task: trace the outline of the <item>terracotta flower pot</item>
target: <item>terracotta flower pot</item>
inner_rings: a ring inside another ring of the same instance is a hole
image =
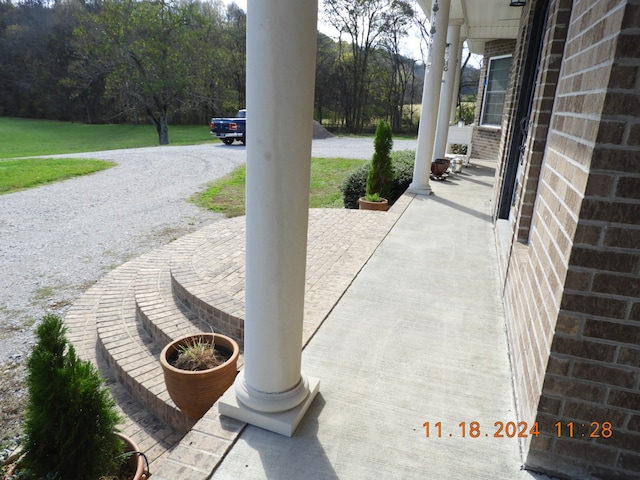
[[[160,358],[168,393],[176,405],[184,414],[193,419],[200,419],[218,399],[233,383],[237,374],[237,361],[239,353],[239,346],[232,338],[218,334],[204,333],[202,334],[184,336],[168,344],[161,353]],[[216,350],[230,355],[226,362],[214,368],[198,371],[189,371],[176,368],[170,364],[170,360],[178,355],[180,347],[192,343],[194,339],[204,341],[214,340]]]
[[[383,198],[380,202],[375,202],[369,201],[364,197],[360,197],[358,201],[359,205],[359,209],[365,210],[386,211],[388,210],[388,200]]]
[[[146,480],[148,477],[148,473],[145,468],[145,461],[143,455],[139,453],[134,453],[129,457],[128,462],[130,470],[135,472],[135,473],[131,480]],[[138,445],[130,438],[120,433],[114,433],[125,442],[125,453],[132,452],[140,452]]]

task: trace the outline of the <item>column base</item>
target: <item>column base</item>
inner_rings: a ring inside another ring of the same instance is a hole
[[[313,377],[305,377],[308,392],[303,401],[294,407],[284,411],[278,412],[267,412],[255,410],[244,404],[239,398],[234,387],[228,389],[218,402],[219,413],[264,429],[286,436],[291,437],[319,391],[320,380]],[[236,382],[244,382],[242,370],[237,377]]]
[[[420,183],[414,184],[413,183],[408,187],[407,192],[408,193],[419,195],[428,195],[432,194],[432,190],[429,184],[418,184]]]

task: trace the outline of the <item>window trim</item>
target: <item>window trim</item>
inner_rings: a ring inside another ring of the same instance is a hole
[[[482,106],[479,119],[479,126],[483,127],[496,128],[501,128],[501,124],[485,123],[484,121],[489,79],[491,72],[492,61],[508,58],[514,59],[512,54],[508,54],[506,55],[502,55],[489,57],[486,75],[484,81],[485,84],[483,93]],[[505,95],[508,90],[505,86]],[[503,106],[504,108],[504,101]],[[508,76],[507,79],[508,82]]]

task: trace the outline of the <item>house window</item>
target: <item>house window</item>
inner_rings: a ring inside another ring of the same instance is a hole
[[[485,90],[480,125],[500,126],[502,122],[503,107],[504,103],[512,57],[510,54],[509,56],[493,57],[489,59],[488,71],[485,83]]]

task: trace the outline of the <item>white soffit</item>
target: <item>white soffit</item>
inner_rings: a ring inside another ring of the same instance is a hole
[[[472,52],[482,54],[485,42],[494,39],[513,39],[517,38],[519,31],[520,17],[522,13],[523,7],[510,7],[510,0],[451,0],[450,19],[465,19],[462,27],[461,36],[466,39]],[[428,18],[431,17],[432,0],[416,0]]]

